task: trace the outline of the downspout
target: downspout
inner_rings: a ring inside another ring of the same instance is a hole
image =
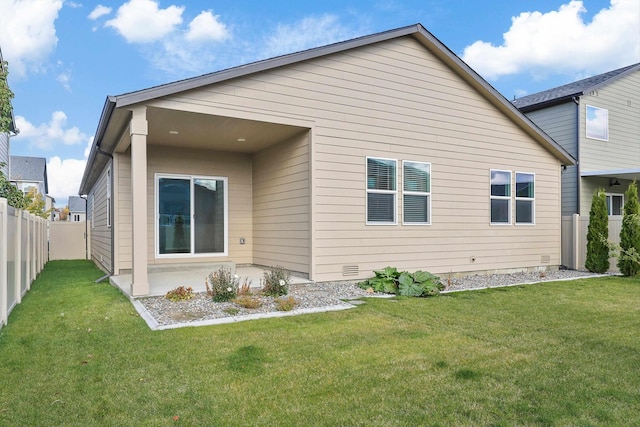
[[[577,162],[576,167],[576,187],[577,191],[576,194],[577,212],[580,216],[581,212],[581,191],[580,168],[580,101],[579,96],[573,96],[572,100],[576,105],[576,158]]]
[[[111,262],[109,274],[106,275],[96,280],[95,283],[99,283],[113,274],[114,270],[114,259],[115,255],[114,240],[115,235],[114,230],[115,228],[113,224],[114,223],[113,208],[114,204],[112,199],[110,206],[110,212],[109,214],[112,222],[111,229]],[[110,166],[109,166],[111,170],[110,177],[111,182],[109,183],[111,191],[113,191],[113,159],[114,161],[113,155],[101,149],[99,144],[97,144],[96,147],[98,153],[106,156],[110,158]]]

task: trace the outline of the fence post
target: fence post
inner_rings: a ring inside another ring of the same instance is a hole
[[[8,259],[8,250],[9,246],[7,225],[8,221],[8,207],[7,200],[3,198],[0,198],[0,327],[7,324],[8,318],[8,273],[7,269]]]
[[[16,304],[21,303],[22,293],[21,294],[22,274],[22,264],[23,260],[22,251],[22,211],[18,209],[15,210],[16,222],[16,230],[14,242],[12,242],[14,246],[15,256],[14,275],[15,281],[14,283],[16,299]]]
[[[572,214],[572,228],[573,240],[572,244],[573,248],[572,252],[573,254],[573,269],[579,269],[580,251],[581,245],[580,220],[580,214]]]

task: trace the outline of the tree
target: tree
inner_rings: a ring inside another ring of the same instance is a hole
[[[43,196],[39,193],[35,187],[31,187],[25,196],[25,209],[31,213],[39,216],[46,219],[49,217],[51,210],[45,210],[46,205]]]
[[[0,133],[7,133],[11,130],[12,118],[12,110],[11,101],[14,96],[13,92],[9,89],[8,82],[8,61],[0,61]]]
[[[624,213],[620,235],[620,254],[618,260],[618,267],[623,275],[628,276],[634,276],[640,273],[640,203],[638,199],[638,191],[635,179],[629,186],[625,194],[625,200]]]
[[[608,210],[606,204],[606,196],[603,188],[596,190],[593,196],[589,217],[589,222],[587,236],[587,249],[585,266],[589,271],[597,273],[604,273],[610,268],[609,259],[610,255],[609,251],[608,234]]]
[[[7,199],[9,205],[19,209],[24,209],[26,205],[25,195],[12,183],[8,180],[2,171],[2,167],[4,167],[6,163],[0,162],[0,197]]]
[[[65,206],[60,212],[59,216],[59,220],[62,221],[67,221],[68,217],[70,213],[70,210],[68,206]]]

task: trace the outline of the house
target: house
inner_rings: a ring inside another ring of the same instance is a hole
[[[131,274],[131,295],[149,294],[148,268],[175,264],[231,262],[237,265],[280,266],[315,281],[352,280],[373,276],[373,270],[391,266],[410,271],[421,269],[441,274],[556,268],[560,263],[560,183],[562,166],[575,164],[571,155],[543,132],[422,26],[418,24],[116,96],[107,96],[79,191],[88,196],[88,214],[92,229],[91,258],[110,275]]]
[[[579,161],[577,165],[569,166],[562,176],[562,215],[577,214],[588,217],[593,195],[597,188],[605,188],[610,216],[619,216],[623,215],[624,193],[632,181],[640,178],[640,63],[638,63],[514,100],[513,104]]]
[[[86,221],[86,201],[82,197],[76,196],[69,196],[68,203],[69,212],[67,220],[71,222],[82,222]]]
[[[40,157],[18,156],[10,156],[10,181],[14,183],[20,190],[26,193],[32,188],[35,188],[39,194],[41,194],[45,203],[45,211],[52,209],[55,201],[52,197],[48,195],[48,179],[46,163],[46,159]]]

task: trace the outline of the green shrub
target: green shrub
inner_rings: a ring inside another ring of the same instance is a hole
[[[604,189],[600,188],[595,191],[592,199],[587,236],[587,248],[585,265],[586,269],[592,272],[601,273],[606,272],[609,268],[610,247],[608,241],[608,212],[606,204],[606,197]]]
[[[192,287],[179,286],[179,287],[169,291],[165,294],[165,298],[174,301],[179,301],[188,300],[193,298],[193,291]]]
[[[416,296],[421,297],[437,295],[445,288],[439,277],[424,271],[418,271],[411,273],[405,271],[400,272],[394,267],[386,267],[385,269],[374,271],[375,276],[358,284],[361,288],[365,289],[372,288],[375,292],[388,293],[405,296]]]
[[[268,271],[264,271],[264,276],[262,284],[262,294],[275,297],[286,295],[288,291],[287,287],[290,281],[290,272],[279,265],[275,267],[271,267]]]
[[[216,302],[225,302],[231,300],[237,296],[239,281],[238,276],[232,274],[230,270],[223,267],[216,271],[211,273],[205,282],[208,295]]]
[[[618,260],[618,267],[623,275],[628,276],[634,276],[640,274],[640,265],[639,261],[640,247],[640,204],[638,200],[638,191],[636,182],[634,180],[629,186],[625,194],[625,199],[624,214],[620,236],[620,252]]]

